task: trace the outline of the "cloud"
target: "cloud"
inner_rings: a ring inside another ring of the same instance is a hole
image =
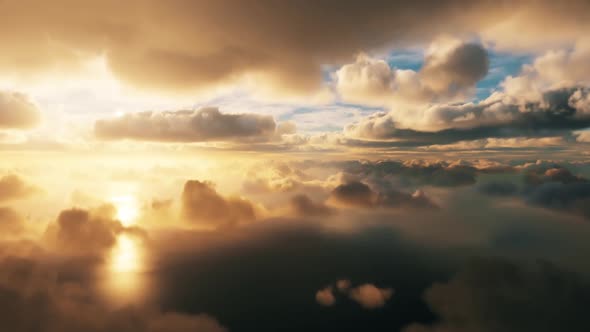
[[[568,213],[577,214],[581,215],[590,220],[590,182],[567,183],[559,182],[547,182],[528,189],[525,193],[525,200],[530,204],[547,208],[554,209]]]
[[[330,201],[338,205],[354,207],[361,207],[366,208],[375,207],[398,208],[435,208],[437,207],[422,191],[418,190],[411,194],[406,193],[391,189],[381,192],[373,191],[367,184],[356,181],[351,181],[338,186],[331,192]]]
[[[576,40],[588,29],[588,4],[584,1],[568,1],[566,5],[548,1],[524,0],[498,6],[493,2],[482,0],[468,4],[456,0],[434,1],[419,1],[409,4],[396,1],[374,1],[369,4],[345,4],[334,10],[334,3],[306,1],[304,5],[288,3],[269,5],[263,1],[246,4],[224,1],[212,3],[176,1],[133,1],[125,4],[115,1],[96,1],[84,5],[68,0],[61,0],[55,3],[32,6],[27,2],[3,1],[1,11],[11,13],[15,19],[2,20],[0,37],[10,46],[0,59],[0,69],[16,76],[25,77],[45,71],[60,73],[78,70],[89,57],[104,56],[110,70],[120,79],[140,87],[178,92],[190,92],[243,80],[251,80],[257,85],[287,93],[314,91],[321,87],[322,64],[340,63],[359,50],[379,50],[394,45],[420,44],[442,34],[481,34],[484,41],[504,47],[551,47]],[[550,34],[537,23],[544,22],[553,28]],[[43,26],[44,34],[38,33],[38,26]],[[70,8],[64,12],[57,8]]]
[[[475,183],[478,173],[494,170],[492,168],[486,169],[486,166],[480,169],[469,163],[437,161],[419,160],[393,161],[395,160],[383,160],[375,162],[352,162],[342,165],[345,172],[354,175],[359,176],[365,181],[377,187],[381,187],[385,190],[392,186],[410,187],[415,186],[429,185],[440,187],[450,187],[471,185]]]
[[[372,190],[369,186],[361,182],[354,181],[337,186],[331,193],[331,199],[335,202],[348,206],[369,207],[376,206],[378,202],[378,194]]]
[[[576,136],[576,140],[579,142],[590,142],[590,132],[588,131],[583,131],[585,132],[581,132]]]
[[[13,209],[8,207],[0,207],[0,226],[1,238],[13,238],[21,234],[25,229],[24,225],[25,221],[24,218]]]
[[[529,265],[522,265],[499,259],[486,259],[480,258],[473,261],[446,283],[435,283],[425,292],[424,297],[430,306],[440,317],[440,321],[432,326],[414,324],[403,330],[407,332],[451,331],[456,332],[481,331],[527,331],[546,332],[559,330],[566,328],[570,331],[584,331],[590,329],[590,322],[583,316],[584,304],[590,301],[589,283],[575,274],[561,269],[548,262],[544,261]]]
[[[395,147],[405,147],[424,146],[436,144],[449,144],[469,140],[493,138],[534,137],[554,136],[590,126],[590,114],[575,101],[588,96],[588,89],[581,87],[572,87],[545,91],[538,100],[519,101],[502,94],[496,94],[478,103],[469,103],[457,105],[450,105],[439,104],[426,108],[409,118],[404,118],[403,114],[396,117],[396,112],[379,113],[346,127],[345,132],[348,136],[370,140],[376,140],[384,146]],[[353,145],[363,143],[352,140],[347,143]],[[413,122],[415,118],[421,119],[419,123]],[[370,145],[371,141],[366,141],[366,145]]]
[[[383,307],[393,294],[394,290],[390,288],[379,288],[372,284],[366,283],[354,288],[351,288],[351,281],[344,279],[337,281],[335,287],[340,293],[347,294],[350,298],[358,303],[365,309],[374,309]],[[333,306],[336,302],[336,298],[334,292],[334,286],[331,285],[316,292],[316,301],[323,306]]]
[[[305,182],[311,179],[304,171],[293,166],[286,162],[274,161],[269,162],[259,163],[252,166],[247,172],[247,176],[243,186],[243,190],[251,194],[270,192],[288,192],[295,191],[302,188],[306,185]],[[265,172],[259,172],[264,166]]]
[[[303,194],[299,194],[292,197],[290,203],[291,209],[295,216],[306,217],[304,216],[317,217],[326,217],[331,215],[335,213],[335,211],[329,207],[322,203],[317,203],[311,200],[307,195]]]
[[[190,180],[185,183],[182,195],[182,212],[185,219],[190,222],[198,224],[219,226],[252,221],[256,219],[256,209],[254,205],[247,200],[237,197],[225,198],[218,194],[211,183],[194,180]]]
[[[336,282],[336,287],[339,291],[343,293],[348,292],[351,286],[351,281],[346,279],[341,279]]]
[[[443,40],[436,40],[430,47],[427,53],[421,74],[426,84],[435,92],[449,94],[453,95],[465,89],[471,88],[488,73],[489,65],[489,61],[487,53],[483,46],[475,43],[465,43],[455,40]]]
[[[363,284],[350,290],[350,297],[357,302],[363,307],[367,309],[374,309],[378,308],[383,307],[388,300],[392,297],[394,291],[390,288],[379,288],[372,284]]]
[[[487,53],[481,45],[448,39],[441,39],[431,45],[425,59],[421,70],[417,72],[413,70],[391,68],[389,64],[383,60],[374,59],[365,54],[357,56],[356,62],[342,66],[335,74],[336,78],[336,87],[342,98],[346,101],[372,105],[391,105],[397,102],[406,103],[425,103],[450,99],[463,96],[474,92],[475,84],[487,74],[489,63]]]
[[[36,105],[24,94],[13,92],[0,91],[0,130],[5,129],[29,129],[37,125],[40,121],[40,112]]]
[[[30,197],[34,194],[39,192],[39,189],[27,183],[18,176],[16,175],[7,175],[0,178],[0,202],[6,202],[6,201],[22,199]]]
[[[116,243],[117,235],[123,232],[125,229],[121,223],[113,217],[116,215],[114,207],[106,205],[92,211],[74,208],[61,211],[58,216],[56,221],[49,224],[45,233],[45,240],[51,248],[67,255],[89,255],[102,254]]]
[[[468,150],[493,149],[536,149],[557,148],[561,148],[567,145],[567,140],[562,137],[555,137],[529,138],[525,137],[503,138],[491,138],[469,141],[460,141],[456,143],[446,144],[436,144],[423,147],[424,150],[431,151],[445,151]]]
[[[554,165],[538,165],[531,166],[527,169],[525,169],[525,175],[524,179],[526,184],[533,185],[538,185],[546,183],[555,182],[566,184],[581,183],[585,183],[589,182],[586,178],[572,174],[567,168],[554,164]]]
[[[216,108],[203,108],[195,111],[142,112],[138,113],[131,113],[109,119],[104,119],[96,121],[94,130],[97,137],[105,140],[127,139],[149,141],[178,142],[235,141],[239,140],[266,141],[278,134],[277,126],[272,116],[253,114],[228,114],[222,113]]]
[[[334,305],[336,301],[335,297],[333,293],[333,289],[331,286],[325,288],[318,291],[317,292],[315,297],[317,302],[321,305],[324,306],[332,306]]]
[[[521,197],[528,205],[541,207],[558,211],[565,213],[577,215],[590,219],[590,180],[578,175],[576,175],[566,168],[553,163],[539,163],[522,166],[521,173],[522,184],[517,184],[509,180],[494,180],[485,182],[477,185],[477,190],[482,193],[491,196],[508,196]]]
[[[14,332],[23,332],[27,331],[44,332],[58,331],[63,332],[89,331],[104,332],[112,331],[129,332],[181,332],[185,331],[214,332],[227,332],[226,328],[222,326],[213,318],[205,314],[183,314],[171,311],[166,313],[148,308],[125,306],[121,308],[108,304],[91,291],[87,281],[74,278],[58,278],[58,266],[34,258],[9,256],[0,258],[0,318],[5,329]],[[86,269],[79,263],[76,269]]]
[[[518,193],[519,189],[517,185],[509,181],[490,181],[481,184],[476,187],[478,191],[487,195],[494,196],[509,196],[514,195]]]
[[[551,50],[537,57],[532,64],[527,64],[523,66],[521,73],[516,76],[508,76],[501,84],[506,93],[517,99],[538,99],[541,94],[547,90],[575,86],[588,86],[590,82],[587,75],[590,75],[590,67],[588,63],[590,59],[590,39],[584,38],[567,48],[558,50]],[[583,112],[588,113],[588,95],[580,93],[572,97],[571,105]]]
[[[571,132],[590,127],[590,94],[588,90],[587,69],[585,64],[590,57],[590,42],[586,39],[579,39],[571,48],[558,51],[549,51],[538,56],[531,65],[525,64],[518,75],[506,77],[500,84],[498,91],[493,92],[488,98],[477,102],[437,102],[426,105],[391,105],[388,112],[379,112],[345,127],[344,134],[351,139],[342,143],[353,146],[403,148],[422,146],[437,150],[494,149],[542,147],[553,146],[557,147],[567,145],[571,140]],[[584,135],[576,132],[577,141],[584,142]]]

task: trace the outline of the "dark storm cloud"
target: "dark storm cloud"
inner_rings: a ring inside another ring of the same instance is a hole
[[[185,183],[182,195],[182,210],[184,218],[188,221],[197,224],[213,225],[218,226],[252,221],[256,219],[256,211],[254,206],[250,201],[237,197],[232,197],[226,198],[217,193],[212,183],[197,181],[199,180],[190,180]]]
[[[375,115],[355,124],[349,125],[346,130],[359,138],[371,139],[376,141],[357,139],[350,139],[344,143],[352,146],[371,147],[412,147],[450,144],[462,141],[469,141],[488,138],[543,137],[567,134],[571,131],[590,127],[590,115],[582,109],[578,109],[572,104],[571,99],[581,93],[586,96],[589,92],[586,88],[574,87],[548,91],[544,93],[539,101],[522,103],[502,100],[484,101],[476,104],[442,105],[433,106],[430,116],[436,117],[438,123],[447,123],[451,128],[432,131],[423,131],[398,127],[394,117],[390,114],[382,113]]]
[[[96,121],[94,131],[98,138],[107,140],[126,139],[150,141],[177,142],[195,142],[239,140],[266,141],[279,133],[273,117],[268,115],[250,114],[223,114],[216,108],[203,108],[195,111],[144,112],[127,114],[117,117]]]
[[[425,299],[431,307],[440,316],[440,321],[433,326],[415,324],[405,329],[404,332],[428,332],[432,331],[467,332],[475,331],[490,332],[498,331],[513,332],[546,332],[563,331],[582,332],[590,329],[590,321],[584,314],[586,306],[590,301],[590,283],[584,277],[559,268],[548,262],[542,261],[528,267],[500,259],[477,259],[468,265],[449,281],[445,283],[436,283],[425,292]]]
[[[39,123],[40,119],[40,112],[36,105],[32,102],[29,99],[26,95],[20,93],[0,91],[0,130],[5,129],[30,129]]]

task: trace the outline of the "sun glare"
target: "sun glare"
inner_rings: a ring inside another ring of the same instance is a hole
[[[112,298],[124,301],[133,301],[141,298],[143,289],[142,280],[142,271],[145,267],[144,255],[143,248],[139,239],[129,234],[118,234],[116,246],[114,246],[110,256],[107,273],[107,289]]]
[[[122,196],[115,196],[111,198],[111,201],[115,207],[117,211],[116,218],[125,226],[129,226],[135,224],[136,220],[138,216],[138,204],[136,198],[130,195],[124,195]]]

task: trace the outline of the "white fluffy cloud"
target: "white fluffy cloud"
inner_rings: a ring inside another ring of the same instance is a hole
[[[372,105],[382,105],[424,103],[442,100],[451,100],[456,97],[462,97],[473,92],[475,84],[487,74],[489,63],[487,52],[480,44],[464,43],[454,39],[439,39],[432,44],[425,55],[424,64],[420,71],[392,68],[386,61],[372,58],[365,54],[360,54],[354,63],[342,66],[336,73],[336,87],[342,98],[346,101],[355,102]]]

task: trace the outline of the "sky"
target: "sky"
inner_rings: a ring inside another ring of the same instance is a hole
[[[590,5],[584,0],[459,1],[451,0],[380,1],[284,0],[213,1],[187,0],[74,1],[0,0],[0,285],[0,326],[11,332],[170,332],[285,331],[517,332],[590,331],[586,310],[590,302],[590,265],[584,254],[590,251]]]

